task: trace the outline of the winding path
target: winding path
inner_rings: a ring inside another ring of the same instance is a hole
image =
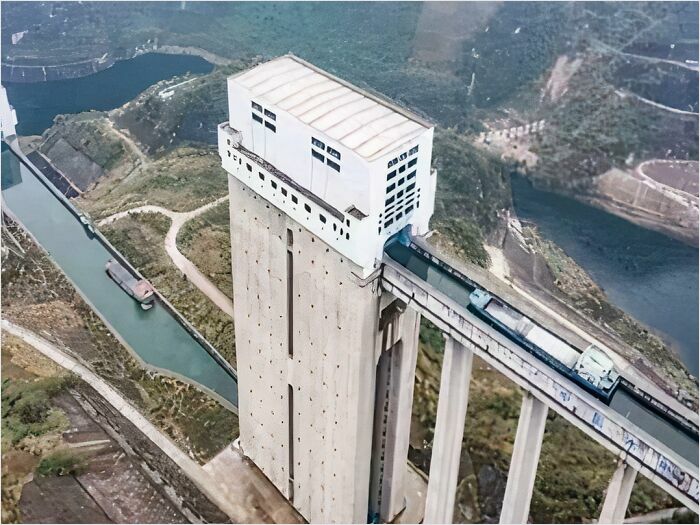
[[[224,196],[201,207],[188,212],[177,212],[153,205],[145,205],[114,214],[99,221],[97,226],[103,226],[130,215],[140,213],[160,213],[171,219],[171,225],[166,235],[164,243],[165,249],[174,264],[187,278],[193,284],[227,315],[233,317],[233,302],[189,260],[180,252],[177,246],[177,237],[180,230],[185,223],[218,205],[228,200],[228,196]]]
[[[227,458],[225,469],[216,468],[218,456],[202,467],[154,425],[114,388],[101,377],[58,347],[33,332],[3,318],[1,322],[2,331],[14,335],[62,367],[78,376],[88,384],[172,460],[199,489],[235,523],[303,523],[302,519],[267,479],[243,457],[239,450],[229,446],[222,452]]]

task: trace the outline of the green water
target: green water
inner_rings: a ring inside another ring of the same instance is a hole
[[[27,228],[93,307],[121,337],[130,348],[148,365],[203,386],[237,407],[237,383],[167,310],[157,302],[152,309],[145,311],[105,274],[105,264],[112,256],[98,239],[89,237],[80,222],[36,176],[2,143],[2,193],[7,206]]]

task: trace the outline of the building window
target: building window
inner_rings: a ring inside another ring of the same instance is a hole
[[[397,183],[397,185],[401,185],[405,182],[405,178],[401,178]]]
[[[326,222],[327,221],[325,216],[321,214],[319,214],[319,218],[321,222],[325,224]]]
[[[265,116],[269,118],[274,121],[276,121],[276,114],[266,109],[264,111]]]
[[[409,192],[415,188],[415,183],[413,183],[408,186],[407,185],[406,191]]]
[[[255,113],[252,113],[252,118],[257,122],[261,124],[263,123],[263,121],[262,117],[261,117]]]
[[[326,159],[326,162],[328,166],[329,166],[338,172],[340,172],[340,165],[334,162],[329,159]]]
[[[341,159],[341,153],[334,149],[329,146],[327,149],[327,152],[332,156],[339,160]]]
[[[412,167],[417,163],[417,159],[413,158],[415,159],[411,159],[408,163],[408,167]]]
[[[294,194],[293,196],[292,194],[291,199],[294,204],[298,204],[298,199]]]
[[[399,162],[397,158],[393,158],[395,159],[389,161],[387,167],[390,168]]]
[[[399,169],[399,173],[403,173],[406,169],[406,165],[402,165]]]
[[[307,204],[304,205],[305,210],[309,213],[311,212],[311,207]]]
[[[416,171],[413,171],[407,175],[407,179],[409,180],[413,179],[416,175]]]
[[[384,224],[384,228],[386,228],[392,224],[393,224],[394,220],[392,219],[388,219]]]
[[[417,144],[416,146],[410,149],[409,151],[409,155],[413,155],[417,153],[419,149],[419,147]]]
[[[325,149],[325,144],[321,141],[317,139],[312,137],[312,144],[317,147],[323,150]]]
[[[261,105],[253,101],[251,101],[252,108],[256,110],[257,111],[262,113],[263,109]]]
[[[231,153],[232,152],[228,151],[227,152],[228,157],[231,157]]]
[[[404,192],[404,190],[402,190],[398,192],[396,196],[398,197],[396,198],[399,198],[403,196]]]
[[[317,159],[323,162],[325,161],[325,157],[321,154],[315,150],[312,150],[312,156]]]
[[[385,200],[385,206],[387,206],[393,203],[395,199],[393,196]]]
[[[391,191],[395,189],[396,185],[394,182],[387,187],[386,192],[387,194],[391,192]]]
[[[287,188],[281,188],[281,191],[282,195],[286,197],[288,193],[286,189]]]
[[[345,234],[346,240],[349,240],[350,236],[349,232]]]
[[[387,181],[388,181],[395,177],[397,173],[396,170],[392,170],[387,176]]]
[[[259,176],[260,180],[264,181],[265,179],[265,177],[263,173],[259,172]]]
[[[252,166],[250,164],[246,163],[246,167],[249,172],[252,172]]]
[[[227,139],[227,145],[229,145],[230,147],[231,143],[230,139]]]
[[[414,209],[413,205],[410,205],[406,207],[405,212],[407,215]]]
[[[271,186],[273,189],[277,189],[277,185],[276,181],[272,180],[269,182],[271,182]]]
[[[350,224],[350,219],[346,219],[346,224],[349,228]]]
[[[276,132],[276,126],[267,121],[265,121],[265,127],[266,127],[271,130],[271,131]]]
[[[403,153],[399,156],[399,160],[405,160],[407,158],[408,154],[404,152],[405,153]]]

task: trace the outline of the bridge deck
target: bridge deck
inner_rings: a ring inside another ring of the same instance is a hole
[[[382,277],[383,287],[415,308],[444,331],[464,345],[474,349],[477,354],[522,387],[530,391],[558,413],[617,455],[621,456],[646,476],[694,510],[698,509],[698,441],[644,407],[633,396],[616,394],[611,406],[607,406],[572,382],[559,374],[468,312],[469,296],[473,287],[468,281],[443,263],[423,257],[420,253],[397,243],[389,247]]]

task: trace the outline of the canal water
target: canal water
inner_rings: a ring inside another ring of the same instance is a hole
[[[557,244],[593,277],[613,303],[648,326],[674,348],[692,373],[698,376],[698,250],[666,236],[646,229],[570,198],[534,189],[523,177],[513,176],[512,181],[514,205],[519,218],[535,223],[546,237]]]
[[[97,238],[89,236],[81,223],[67,208],[15,155],[3,142],[2,147],[2,194],[7,206],[27,228],[95,309],[136,353],[148,364],[163,371],[169,371],[202,385],[237,406],[237,383],[167,310],[158,302],[146,312],[105,273],[105,265],[112,255]]]

